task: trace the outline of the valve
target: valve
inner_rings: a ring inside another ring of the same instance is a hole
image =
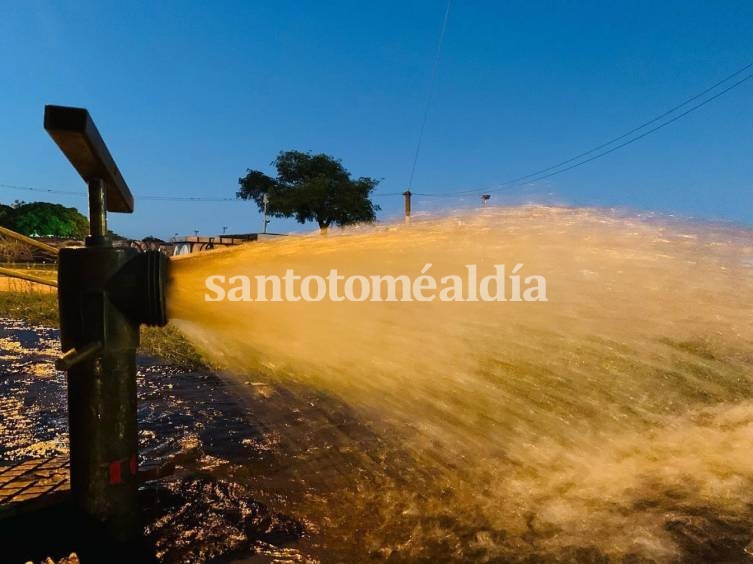
[[[107,211],[129,213],[133,212],[133,197],[86,109],[47,105],[45,109],[44,127],[88,185],[90,230],[84,246],[62,248],[58,255],[58,289],[61,343],[64,353],[56,363],[58,369],[67,370],[71,490],[74,501],[86,514],[105,525],[115,539],[127,541],[140,533],[140,514],[137,497],[138,475],[136,388],[136,355],[141,324],[166,325],[165,289],[168,265],[168,258],[158,251],[140,252],[136,249],[113,247],[107,229]]]

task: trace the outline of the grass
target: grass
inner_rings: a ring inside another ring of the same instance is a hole
[[[178,329],[169,325],[165,327],[142,327],[140,352],[158,359],[169,364],[189,370],[206,369],[207,365],[197,351]],[[0,291],[0,317],[12,318],[20,320],[31,325],[41,325],[51,327],[58,327],[59,323],[57,297],[56,293],[43,293],[31,291]]]
[[[41,325],[53,327],[57,327],[59,323],[58,312],[57,294],[28,291],[0,291],[0,316],[21,320],[32,325]]]
[[[142,326],[140,352],[155,357],[166,363],[189,370],[208,369],[207,365],[199,353],[178,329],[171,325],[163,327],[150,327]]]

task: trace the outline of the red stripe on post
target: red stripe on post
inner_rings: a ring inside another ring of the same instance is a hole
[[[116,485],[122,483],[121,466],[121,461],[114,461],[109,464],[109,480],[111,485]]]

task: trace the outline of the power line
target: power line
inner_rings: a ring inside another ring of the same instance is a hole
[[[531,182],[539,181],[573,169],[607,155],[633,143],[669,125],[693,112],[737,87],[747,81],[753,78],[753,72],[735,83],[711,97],[681,113],[667,121],[653,128],[610,149],[597,154],[585,160],[578,162],[567,167],[535,178]],[[487,190],[490,192],[498,192],[505,188],[497,188],[492,190]]]
[[[181,196],[158,195],[135,196],[136,200],[159,201],[196,202],[211,202],[238,201],[238,198],[226,197]],[[86,191],[77,191],[22,185],[0,184],[0,188],[39,193],[45,193],[77,196],[81,198],[87,198]],[[383,197],[402,196],[402,192],[395,192],[393,193],[378,193],[374,195],[377,197]]]
[[[420,128],[415,152],[408,183],[408,189],[412,186],[426,125],[430,108],[434,93],[442,47],[444,40],[452,0],[448,0],[443,20],[433,64],[428,93],[425,107]]]
[[[189,196],[183,197],[166,196],[158,195],[146,196],[136,197],[140,200],[159,201],[200,201],[209,202],[232,201],[238,201],[240,198],[231,198],[227,197],[223,198],[199,197],[200,196],[193,197]]]
[[[162,201],[204,201],[208,202],[231,201],[236,201],[238,198],[218,198],[195,196],[180,196],[158,195],[145,195],[143,196],[137,196],[137,200]],[[82,198],[86,197],[86,191],[75,191],[29,186],[24,186],[5,184],[0,184],[0,188],[4,188],[22,191],[41,193],[47,193],[65,195],[71,195],[78,196]]]
[[[497,192],[551,177],[573,169],[607,155],[617,150],[633,143],[657,131],[700,108],[730,91],[753,77],[753,74],[749,74],[725,89],[697,104],[687,110],[651,129],[612,148],[565,168],[560,168],[607,147],[659,121],[716,89],[723,84],[753,67],[753,61],[737,70],[720,81],[636,127],[620,135],[598,145],[590,149],[551,166],[502,182],[494,189],[476,189],[459,191],[442,194],[435,194],[435,196],[455,196],[485,192]],[[529,181],[523,183],[524,179]]]
[[[416,196],[439,198],[481,193],[494,193],[542,180],[568,171],[603,157],[629,145],[673,123],[708,104],[753,78],[753,73],[747,75],[715,94],[692,106],[687,110],[632,138],[597,154],[593,153],[609,146],[620,140],[627,138],[648,126],[655,123],[709,93],[753,66],[751,62],[725,78],[679,104],[623,134],[575,156],[543,169],[503,182],[495,188],[474,189],[443,193],[412,193]],[[210,202],[237,201],[237,198],[216,198],[196,196],[144,195],[138,200],[161,201]],[[85,196],[84,192],[5,184],[0,184],[0,188],[4,188],[25,191],[68,195]],[[440,47],[446,26],[451,0],[449,0],[440,39]],[[402,191],[393,193],[374,194],[378,197],[403,196]],[[420,148],[422,132],[421,133],[414,163],[414,170]],[[578,160],[587,155],[593,155],[585,160]],[[565,168],[560,167],[573,162]]]
[[[623,134],[598,145],[584,152],[549,167],[534,172],[505,182],[506,183],[514,183],[555,169],[589,155],[629,136],[673,113],[707,94],[753,66],[753,62],[751,62],[720,81],[691,97],[679,104]]]
[[[81,195],[86,196],[85,192],[77,192],[64,190],[43,188],[38,187],[26,186],[21,186],[5,184],[0,184],[0,188],[12,189],[15,190],[35,192],[41,192],[58,194],[77,195]]]

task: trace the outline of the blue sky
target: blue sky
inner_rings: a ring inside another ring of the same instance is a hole
[[[85,187],[41,127],[43,106],[48,103],[88,107],[137,199],[134,216],[111,214],[111,228],[129,236],[205,233],[258,231],[261,221],[257,209],[248,202],[140,202],[139,195],[232,197],[246,168],[266,169],[279,150],[298,149],[333,154],[355,175],[382,178],[376,197],[385,220],[400,214],[402,197],[380,196],[405,190],[431,79],[431,71],[446,1],[387,2],[311,1],[181,3],[0,1],[0,84],[1,118],[0,184],[81,191],[81,196],[24,192],[0,187],[0,202],[40,199],[85,208]],[[413,190],[424,194],[492,189],[501,182],[556,163],[636,126],[753,61],[753,2],[496,2],[453,0]],[[617,206],[753,224],[753,79],[687,117],[620,151],[561,175],[494,195],[493,204],[538,201],[578,205]],[[414,210],[435,212],[478,204],[478,194],[452,198],[415,198]],[[273,220],[272,231],[299,229],[294,222]]]

